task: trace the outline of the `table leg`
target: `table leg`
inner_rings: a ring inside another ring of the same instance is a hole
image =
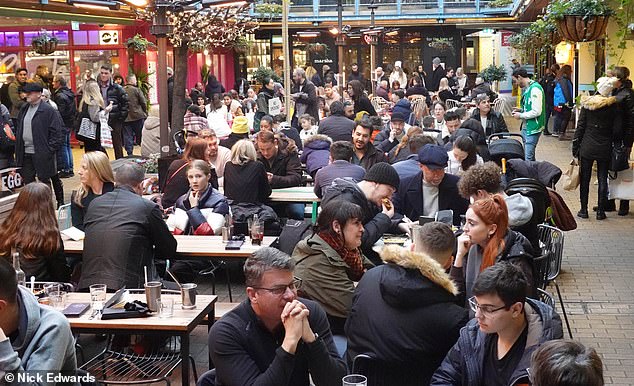
[[[189,362],[190,348],[189,333],[181,334],[181,357],[182,363],[181,361],[182,377],[182,385],[189,385],[190,377],[190,360]]]
[[[314,201],[313,203],[312,201],[312,213],[311,220],[312,218],[312,223],[315,224],[317,220],[318,210],[318,202]]]
[[[208,322],[209,320],[208,327],[208,334],[215,320],[215,302],[212,306],[210,311],[208,315]],[[209,370],[213,369],[214,367],[212,358],[211,353],[211,346],[210,348],[208,343],[208,364]]]

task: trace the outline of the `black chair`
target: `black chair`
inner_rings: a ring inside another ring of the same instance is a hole
[[[551,257],[549,264],[549,271],[547,280],[547,284],[553,283],[555,286],[568,332],[571,339],[573,338],[569,321],[566,313],[564,304],[560,289],[556,280],[561,272],[561,266],[563,257],[564,239],[564,234],[560,229],[544,224],[538,225],[539,238],[544,253],[548,253]]]
[[[80,368],[94,376],[99,384],[121,384],[125,385],[146,384],[160,382],[165,382],[167,386],[171,385],[169,378],[176,367],[180,365],[182,361],[180,354],[180,340],[178,336],[169,336],[166,341],[162,339],[156,339],[148,354],[138,354],[126,347],[116,347],[113,343],[115,335],[109,335],[106,346],[102,352]],[[189,358],[194,377],[194,379],[199,379],[194,359],[191,355]],[[180,294],[179,290],[168,290],[162,289],[161,294]],[[129,293],[145,293],[145,289],[130,289]],[[164,338],[163,334],[157,337]]]
[[[554,299],[552,295],[546,291],[542,289],[538,289],[538,300],[548,305],[554,310],[555,308],[555,303]]]
[[[534,259],[533,258],[534,275],[533,279],[535,288],[540,289],[545,289],[548,283],[549,270],[550,266],[550,254],[546,253]]]
[[[511,227],[512,229],[524,235],[531,243],[537,254],[540,248],[538,226],[543,223],[546,216],[546,211],[550,203],[549,195],[545,186],[540,182],[534,179],[528,178],[518,178],[509,182],[505,192],[507,195],[520,194],[530,199],[533,207],[533,214],[531,218],[527,223],[520,226]]]
[[[420,373],[413,368],[408,364],[387,363],[373,357],[372,354],[359,354],[353,359],[352,369],[352,373],[363,375],[367,378],[367,386],[374,386],[412,385],[421,384]]]

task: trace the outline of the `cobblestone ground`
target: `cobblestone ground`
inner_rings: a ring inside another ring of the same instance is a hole
[[[634,213],[623,218],[608,212],[608,220],[598,221],[592,218],[584,220],[578,219],[578,229],[565,234],[564,255],[561,274],[558,280],[572,327],[574,338],[589,346],[595,347],[604,360],[606,384],[619,385],[634,385],[634,371],[634,303],[631,287],[634,277],[634,238],[632,234],[634,223]],[[537,159],[550,161],[564,170],[571,158],[570,142],[551,137],[542,137],[537,148]],[[192,335],[192,354],[196,360],[199,374],[207,369],[207,327],[198,327]],[[245,299],[239,262],[231,265],[234,301]],[[564,197],[573,214],[579,210],[578,190],[573,192],[564,191],[559,183],[556,190]],[[85,347],[87,357],[98,351],[100,344],[90,335],[80,338]],[[220,301],[229,301],[226,287],[221,280],[217,288]],[[596,185],[591,185],[590,206],[596,204]],[[174,385],[180,385],[180,371],[176,370],[171,379]],[[76,178],[66,180],[67,196],[71,187],[78,183]],[[211,284],[206,282],[201,285],[202,293],[211,293]],[[510,126],[518,126],[511,117],[506,119]],[[551,287],[549,291],[556,295],[555,288]]]

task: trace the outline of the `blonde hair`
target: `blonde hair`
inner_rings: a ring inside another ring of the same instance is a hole
[[[101,108],[105,108],[105,104],[102,96],[100,88],[96,80],[87,80],[82,89],[82,99],[79,106],[80,112],[83,108],[84,103],[88,105],[97,105],[101,107]]]
[[[89,171],[97,176],[97,177],[102,183],[109,182],[114,183],[114,175],[107,155],[100,151],[94,151],[83,154],[82,161],[86,162]],[[81,184],[74,197],[74,201],[78,206],[83,207],[81,201],[88,193],[92,191],[89,185],[82,183]]]
[[[231,150],[231,163],[238,165],[244,165],[251,161],[257,161],[257,153],[254,145],[252,141],[247,139],[244,139],[239,141],[234,144]]]
[[[442,78],[439,83],[439,88],[438,90],[439,92],[445,90],[450,90],[448,83],[448,79],[446,78]]]

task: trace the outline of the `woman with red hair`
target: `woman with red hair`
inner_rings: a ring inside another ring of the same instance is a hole
[[[477,276],[485,269],[501,261],[508,261],[519,266],[524,273],[530,286],[527,290],[527,296],[533,296],[535,291],[533,283],[533,266],[532,261],[534,254],[530,242],[523,235],[510,229],[508,221],[508,212],[504,197],[496,194],[473,203],[466,213],[466,222],[463,229],[464,233],[458,237],[458,246],[455,260],[450,272],[450,276],[456,283],[460,292],[468,299],[472,296],[472,289]]]

